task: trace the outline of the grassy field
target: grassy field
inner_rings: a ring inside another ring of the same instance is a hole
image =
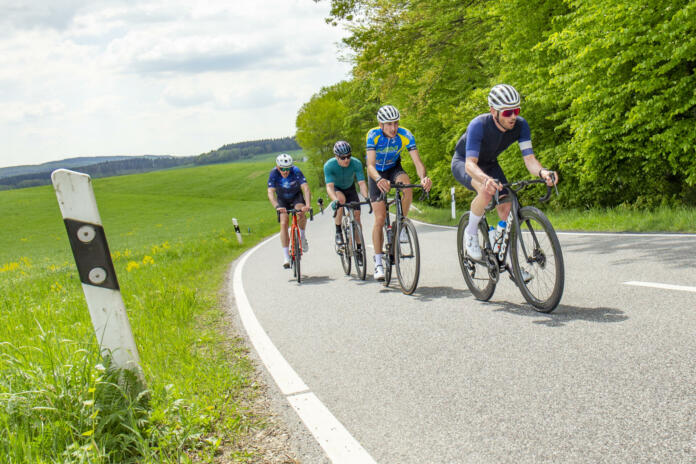
[[[210,462],[224,450],[227,459],[242,462],[253,456],[243,445],[246,437],[265,425],[249,411],[252,367],[239,340],[230,338],[219,294],[227,267],[243,250],[237,243],[231,219],[236,216],[244,234],[244,249],[278,230],[277,221],[266,198],[266,180],[272,161],[207,166],[93,180],[100,213],[150,391],[148,398],[130,396],[102,364],[55,194],[50,186],[0,192],[0,215],[5,221],[0,233],[0,454],[5,462]]]

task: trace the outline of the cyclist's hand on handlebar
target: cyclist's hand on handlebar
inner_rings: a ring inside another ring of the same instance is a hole
[[[377,185],[380,191],[384,192],[385,194],[389,192],[391,189],[391,185],[389,180],[382,178],[377,183]]]
[[[423,186],[424,190],[427,192],[429,192],[432,186],[432,181],[429,177],[425,176],[420,181]]]
[[[545,169],[541,169],[541,177],[546,181],[546,185],[550,186],[549,187],[553,186],[557,184],[559,180],[557,172]]]
[[[301,211],[306,213],[307,212],[312,208],[308,205],[306,205],[301,208]]]
[[[502,185],[495,179],[491,178],[487,178],[487,179],[484,183],[484,189],[488,194],[493,195],[494,195],[496,191],[501,191],[502,189]]]

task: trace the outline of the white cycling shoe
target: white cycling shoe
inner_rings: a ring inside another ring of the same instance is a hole
[[[376,264],[378,265],[375,265],[374,276],[375,280],[380,281],[384,281],[385,279],[385,275],[383,267],[384,266],[380,264]]]
[[[302,237],[301,240],[302,250],[304,253],[308,252],[309,247],[308,246],[308,242],[306,237]]]
[[[464,234],[466,250],[468,256],[475,260],[480,261],[482,258],[482,252],[479,244],[477,235],[469,235],[465,230]]]

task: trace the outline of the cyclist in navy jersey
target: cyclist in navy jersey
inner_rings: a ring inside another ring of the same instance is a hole
[[[467,188],[478,193],[471,204],[469,223],[464,232],[467,254],[477,261],[483,256],[477,237],[477,231],[479,222],[496,191],[500,191],[504,194],[501,184],[508,182],[497,160],[498,156],[513,143],[517,142],[521,150],[525,164],[530,174],[543,178],[550,187],[558,182],[558,174],[541,166],[534,154],[531,141],[531,133],[528,122],[519,115],[521,99],[519,93],[510,85],[500,84],[493,87],[488,96],[489,112],[478,116],[472,120],[457,144],[451,166],[452,172],[456,180]],[[498,215],[503,221],[507,220],[511,206],[510,202],[497,206]]]
[[[276,158],[276,166],[271,170],[268,180],[268,198],[275,209],[280,212],[280,237],[284,260],[283,267],[290,268],[289,241],[288,227],[289,221],[287,209],[302,210],[298,215],[298,223],[300,231],[303,252],[308,252],[308,243],[306,237],[305,230],[307,219],[305,213],[310,210],[311,200],[311,194],[307,181],[299,168],[293,165],[293,160],[290,155],[283,153]]]

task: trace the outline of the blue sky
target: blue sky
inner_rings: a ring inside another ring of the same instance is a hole
[[[344,31],[324,23],[330,3],[307,0],[196,1],[184,0],[0,0],[0,167],[38,163],[76,156],[153,154],[196,155],[230,142],[294,135],[297,110],[318,90],[348,77],[351,65],[339,61],[339,45]]]

